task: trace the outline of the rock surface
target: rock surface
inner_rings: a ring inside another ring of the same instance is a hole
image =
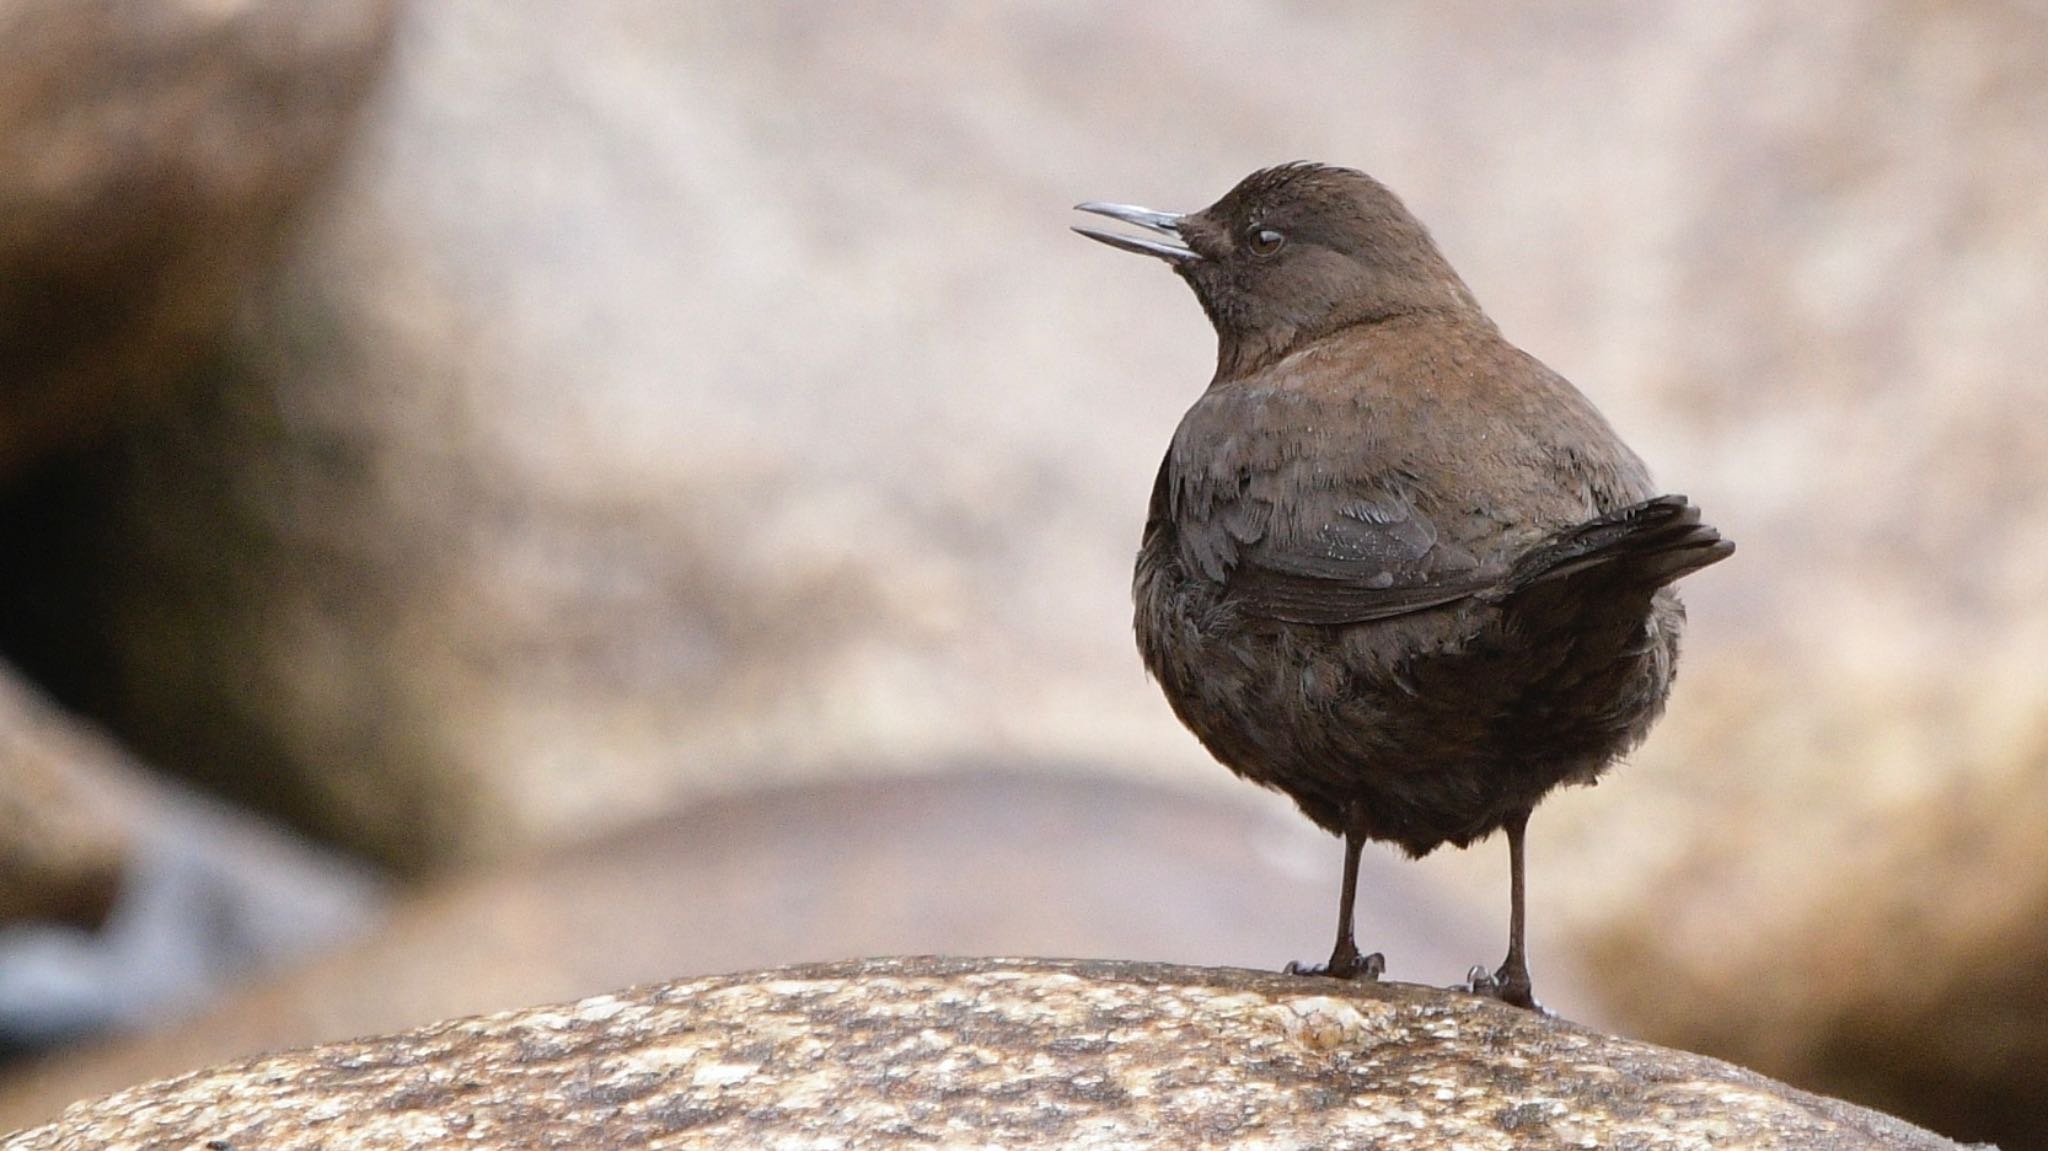
[[[60,447],[89,440],[120,414],[142,407],[179,376],[226,323],[252,274],[276,248],[284,220],[334,158],[383,56],[397,0],[236,0],[226,3],[128,3],[123,0],[12,0],[0,6],[0,480]]]
[[[1352,986],[1232,970],[1089,962],[912,959],[868,961],[658,984],[563,1005],[445,1023],[386,1038],[339,1043],[183,1076],[73,1106],[58,1122],[6,1138],[0,1151],[80,1151],[112,1147],[381,1148],[893,1147],[950,1146],[1113,1148],[1650,1148],[1953,1149],[1957,1145],[1889,1117],[1787,1087],[1712,1059],[1609,1037],[1459,994],[1397,985]]]

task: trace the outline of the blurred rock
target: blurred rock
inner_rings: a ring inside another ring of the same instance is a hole
[[[1305,156],[1360,164],[1403,192],[1510,335],[1583,385],[1652,461],[1744,549],[1688,589],[1695,623],[1670,722],[1608,787],[1548,804],[1532,832],[1534,924],[1610,958],[1604,985],[1659,1038],[1698,1042],[1805,1082],[1855,1081],[1953,1132],[2019,1141],[2029,1101],[2048,1098],[2038,994],[1982,1026],[1986,971],[2025,991],[2047,963],[2048,841],[2033,833],[2048,790],[2048,602],[2048,324],[2048,34],[2026,5],[1889,3],[1185,5],[1167,22],[1149,7],[698,6],[603,0],[570,23],[536,0],[419,5],[406,23],[391,96],[365,148],[199,402],[134,437],[111,596],[123,733],[200,773],[249,769],[238,786],[333,834],[410,864],[490,855],[765,782],[946,760],[1076,760],[1229,788],[1141,679],[1128,636],[1127,570],[1157,452],[1211,366],[1208,332],[1183,287],[1068,236],[1065,206],[1086,196],[1199,207],[1257,164]],[[1488,851],[1460,865],[1496,893],[1500,862]]]
[[[35,923],[0,929],[0,1052],[35,1051],[109,1032],[132,1033],[163,1027],[294,962],[324,951],[368,930],[379,902],[376,885],[363,867],[319,851],[219,804],[189,795],[163,791],[147,806],[123,878],[121,895],[98,930]]]
[[[1339,846],[1278,805],[1211,800],[1084,775],[958,775],[778,790],[703,804],[685,815],[502,872],[446,881],[400,906],[377,937],[280,980],[266,981],[176,1028],[53,1060],[0,1081],[0,1130],[50,1119],[71,1100],[238,1056],[594,993],[623,984],[793,962],[909,953],[1130,957],[1275,969],[1287,959],[1320,955],[1332,927]],[[1387,953],[1393,977],[1450,984],[1474,962],[1497,958],[1505,926],[1473,920],[1425,891],[1416,870],[1377,850],[1365,857],[1362,938]],[[1542,957],[1546,998],[1577,1019],[1588,1001],[1562,955]]]
[[[11,0],[0,6],[0,479],[57,448],[89,439],[120,414],[145,404],[179,375],[225,322],[251,273],[273,249],[288,211],[303,199],[337,151],[386,46],[397,0],[236,0],[226,3],[133,3],[122,0]]]
[[[0,1060],[106,1031],[137,1031],[160,1027],[287,963],[331,947],[367,929],[379,899],[367,869],[311,847],[238,811],[148,776],[107,742],[0,679],[0,903],[20,913],[0,923]]]
[[[124,863],[131,849],[129,821],[109,765],[121,755],[109,743],[66,718],[0,666],[0,926],[29,921],[64,923],[87,929],[101,923],[116,896]]]
[[[1581,937],[1604,1003],[1633,1027],[1668,1042],[1760,1066],[1820,1090],[1883,1103],[1926,1124],[2015,1150],[2048,1146],[2048,797],[2048,701],[2037,700],[2033,671],[1996,684],[1962,658],[1939,665],[1948,681],[1849,673],[1821,692],[1799,656],[1773,649],[1694,678],[1675,739],[1703,773],[1608,815],[1648,821],[1679,840],[1647,853],[1656,863],[1625,886],[1654,877],[1658,888],[1623,893],[1614,882],[1569,914],[1577,922],[1606,911]],[[1631,866],[1609,845],[1574,854],[1593,866]]]

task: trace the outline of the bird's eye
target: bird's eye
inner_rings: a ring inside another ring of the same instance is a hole
[[[1254,254],[1261,256],[1269,256],[1274,254],[1284,245],[1286,237],[1279,231],[1269,228],[1255,226],[1247,232],[1247,243]]]

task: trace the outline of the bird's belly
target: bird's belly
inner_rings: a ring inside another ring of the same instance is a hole
[[[1141,652],[1177,715],[1220,761],[1240,776],[1287,794],[1321,827],[1340,834],[1354,808],[1371,838],[1395,842],[1418,855],[1446,842],[1462,845],[1492,832],[1515,810],[1528,808],[1561,782],[1588,781],[1647,730],[1667,692],[1675,620],[1666,635],[1646,619],[1645,640],[1606,652],[1520,650],[1484,608],[1470,606],[1345,627],[1311,627],[1244,620],[1205,581],[1167,578],[1147,582],[1140,576],[1137,616]]]

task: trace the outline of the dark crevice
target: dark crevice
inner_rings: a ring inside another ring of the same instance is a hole
[[[112,472],[117,469],[118,448],[103,446],[46,459],[0,488],[0,656],[60,704],[118,730],[118,706],[106,568],[114,549]]]

